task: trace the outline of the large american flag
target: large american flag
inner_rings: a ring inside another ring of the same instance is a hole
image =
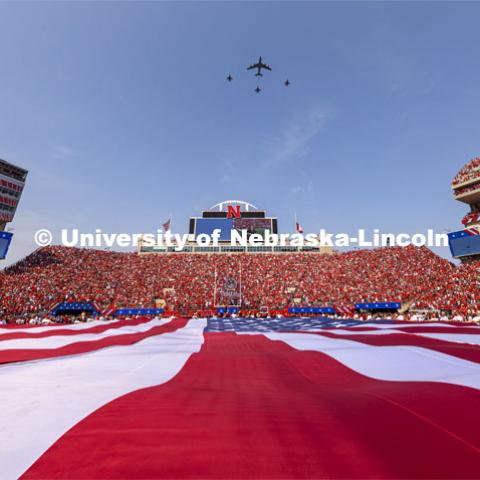
[[[19,478],[295,478],[478,478],[480,474],[480,327],[436,323],[420,324],[385,322],[364,323],[323,319],[140,319],[57,326],[0,329],[0,479]]]

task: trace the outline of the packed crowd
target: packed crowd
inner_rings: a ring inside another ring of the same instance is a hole
[[[412,306],[415,309],[419,310],[423,309],[427,311],[451,312],[453,316],[458,316],[464,318],[475,318],[480,312],[480,262],[476,261],[471,261],[462,264],[449,275],[445,277],[444,281],[432,286],[432,288],[419,297]]]
[[[457,174],[452,181],[452,185],[454,188],[456,184],[457,185],[472,179],[475,178],[480,177],[480,157],[476,157],[464,166]]]
[[[480,182],[475,182],[475,183],[455,189],[454,194],[455,197],[478,190],[480,187]]]
[[[479,279],[480,267],[474,262],[457,268],[425,247],[391,247],[379,249],[354,251],[329,255],[307,254],[176,254],[140,256],[136,254],[53,246],[40,249],[0,274],[0,317],[12,319],[28,315],[47,315],[54,305],[64,301],[90,301],[103,308],[113,305],[118,308],[151,308],[163,301],[169,310],[176,312],[186,309],[206,309],[215,305],[242,304],[245,309],[257,309],[264,307],[279,309],[294,305],[313,306],[350,306],[358,302],[413,302],[412,308],[440,311],[449,314],[474,315],[480,302]]]

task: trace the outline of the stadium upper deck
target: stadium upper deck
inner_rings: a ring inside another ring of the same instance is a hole
[[[480,198],[480,157],[476,157],[469,162],[457,173],[452,182],[452,187],[455,199],[471,205],[478,205]]]
[[[25,183],[28,171],[22,168],[9,163],[4,160],[0,159],[0,231],[4,230],[7,223],[13,220]]]
[[[466,164],[457,174],[454,178],[451,185],[455,199],[469,205],[470,211],[463,218],[461,223],[465,226],[464,230],[457,231],[449,233],[449,239],[450,249],[453,256],[464,261],[474,259],[480,256],[480,157],[476,157]]]
[[[13,233],[4,231],[7,224],[13,220],[18,204],[23,191],[28,171],[22,168],[9,163],[0,158],[0,260],[5,258],[7,254],[12,238]]]

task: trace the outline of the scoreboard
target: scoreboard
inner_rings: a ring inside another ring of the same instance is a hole
[[[271,233],[275,233],[273,223],[273,219],[269,218],[259,218],[255,219],[251,218],[245,219],[247,218],[232,219],[226,218],[196,218],[193,227],[193,233],[196,239],[201,234],[207,234],[211,236],[214,230],[218,229],[221,231],[219,240],[229,242],[231,239],[231,231],[234,230],[241,232],[243,230],[247,230],[247,236],[256,233],[264,236],[267,229]]]
[[[222,211],[208,210],[202,212],[202,217],[191,217],[189,225],[189,234],[193,235],[195,239],[202,234],[208,234],[210,237],[216,229],[220,230],[220,242],[230,242],[232,229],[239,232],[246,231],[248,236],[254,234],[259,234],[263,236],[267,230],[273,234],[278,233],[277,222],[277,218],[273,217],[267,217],[265,211],[259,210],[241,211],[239,208],[234,210],[234,214],[230,211]]]

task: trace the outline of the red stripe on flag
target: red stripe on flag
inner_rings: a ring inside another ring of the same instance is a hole
[[[66,325],[49,325],[42,328],[48,328],[48,330],[38,332],[29,332],[24,329],[19,329],[19,331],[14,331],[6,333],[0,335],[0,349],[1,347],[1,341],[8,340],[26,338],[40,338],[60,335],[65,336],[84,334],[101,333],[107,330],[128,326],[135,326],[150,321],[148,317],[111,322],[105,322],[104,324],[92,326],[91,328],[82,328],[80,329],[70,328]]]
[[[130,345],[152,336],[175,331],[185,326],[189,320],[182,318],[176,318],[166,324],[154,327],[145,332],[129,333],[106,337],[100,339],[73,343],[58,348],[48,349],[21,349],[0,351],[0,364],[43,359],[48,359],[63,356],[85,353],[109,347]]]
[[[273,342],[260,335],[238,335],[227,333],[205,334],[206,341],[200,353],[192,356],[178,375],[164,385],[140,390],[124,396],[104,406],[75,426],[47,451],[25,474],[25,478],[327,478],[476,478],[480,469],[480,439],[478,432],[480,397],[474,389],[430,382],[390,382],[371,379],[357,373],[322,353],[295,350],[281,342]]]

